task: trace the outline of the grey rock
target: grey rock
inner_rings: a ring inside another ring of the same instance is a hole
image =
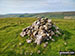
[[[51,32],[51,36],[53,36],[55,34],[52,30]]]
[[[42,38],[42,34],[41,36],[40,34],[36,36],[35,44],[36,42],[38,46],[40,43],[41,45]]]
[[[48,42],[44,43],[47,45],[48,45]]]
[[[44,44],[44,48],[48,47],[46,46],[48,45]]]
[[[26,36],[26,32],[21,32],[20,35],[22,37]]]
[[[50,40],[54,41],[56,40],[52,39]]]
[[[27,43],[31,43],[32,41],[33,40],[26,39]]]
[[[44,48],[46,48],[48,44],[48,43],[47,41],[44,45]]]
[[[53,21],[50,19],[47,21],[50,23]]]

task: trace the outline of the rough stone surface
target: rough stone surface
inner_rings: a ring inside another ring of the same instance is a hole
[[[30,40],[27,39],[27,41],[26,39],[27,43],[31,43],[33,41],[31,40],[35,40],[33,42],[37,44],[38,45],[42,43],[42,41],[46,40],[50,41],[49,40],[55,41],[56,40],[52,37],[55,36],[57,37],[62,34],[61,33],[59,30],[59,27],[58,27],[54,24],[53,23],[51,20],[52,19],[44,18],[38,18],[38,20],[37,20],[33,23],[31,24],[33,25],[26,27],[28,28],[23,29],[21,33],[20,34],[21,37],[23,37],[27,35],[30,36]],[[49,43],[46,44],[45,42],[46,45],[43,46],[45,46]]]

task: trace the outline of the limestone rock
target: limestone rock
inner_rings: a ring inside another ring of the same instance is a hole
[[[24,37],[26,34],[26,32],[21,32],[20,35],[22,37]]]
[[[47,45],[48,45],[48,42],[44,43]]]
[[[33,40],[26,39],[27,43],[31,43],[32,41]]]

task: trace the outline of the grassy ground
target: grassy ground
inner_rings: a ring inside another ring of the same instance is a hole
[[[54,19],[51,21],[55,22],[55,23],[59,28],[63,30],[64,34],[64,35],[57,38],[56,37],[56,41],[55,42],[49,41],[49,43],[46,49],[45,47],[44,49],[43,45],[45,43],[42,43],[42,44],[37,46],[34,44],[33,43],[29,44],[26,43],[25,39],[29,37],[28,36],[24,37],[25,38],[20,37],[20,33],[22,30],[24,28],[32,24],[36,19],[34,18],[2,18],[4,19],[0,19],[0,56],[25,56],[25,52],[26,54],[26,56],[30,56],[30,53],[33,52],[32,56],[59,56],[59,52],[60,50],[63,51],[74,51],[75,49],[75,20],[71,19],[72,20],[68,19],[70,20],[62,19]],[[37,54],[37,50],[41,50],[41,53],[39,54]],[[21,47],[20,45],[19,47],[19,43],[22,43]],[[67,43],[67,45],[63,44],[66,43]]]

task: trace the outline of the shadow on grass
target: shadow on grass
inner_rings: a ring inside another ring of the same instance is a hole
[[[58,37],[54,37],[55,40],[56,40],[56,43],[58,40],[63,39],[64,41],[66,41],[71,38],[72,34],[69,32],[67,31],[66,30],[62,31],[62,35]],[[25,56],[24,54],[19,54],[19,53],[17,53],[15,51],[8,51],[4,53],[3,56],[10,56],[11,55],[11,56]],[[40,49],[42,52],[45,49],[41,47],[37,48]],[[32,56],[39,56],[39,54],[35,53]],[[34,47],[35,48],[36,47],[36,44],[33,44],[32,47]],[[48,42],[51,43],[50,39]],[[28,36],[26,38],[28,38]],[[43,56],[42,54],[41,56]],[[71,49],[71,50],[73,50]],[[30,45],[31,46],[31,45]],[[50,46],[50,45],[49,46]],[[30,55],[29,55],[30,56]]]
[[[8,51],[4,53],[2,53],[3,55],[1,56],[21,56],[19,54],[15,54],[17,53],[13,51]]]
[[[10,27],[10,25],[6,25],[6,26],[0,28],[0,30],[3,30],[9,27]]]
[[[55,36],[52,37],[54,38],[56,42],[60,39],[64,39],[62,40],[66,41],[71,38],[72,35],[73,34],[65,30],[62,31],[62,30],[59,31],[63,34],[57,37]]]
[[[3,56],[24,56],[26,55],[16,53],[15,51],[8,51],[6,52],[5,52]]]
[[[22,53],[22,54],[17,53],[14,51],[9,51],[5,52],[2,56],[39,56],[39,54],[35,53],[31,55],[29,54],[31,53],[25,53],[27,54]]]
[[[65,30],[62,32],[64,33],[62,37],[65,41],[66,41],[71,38],[72,35],[73,34]]]

